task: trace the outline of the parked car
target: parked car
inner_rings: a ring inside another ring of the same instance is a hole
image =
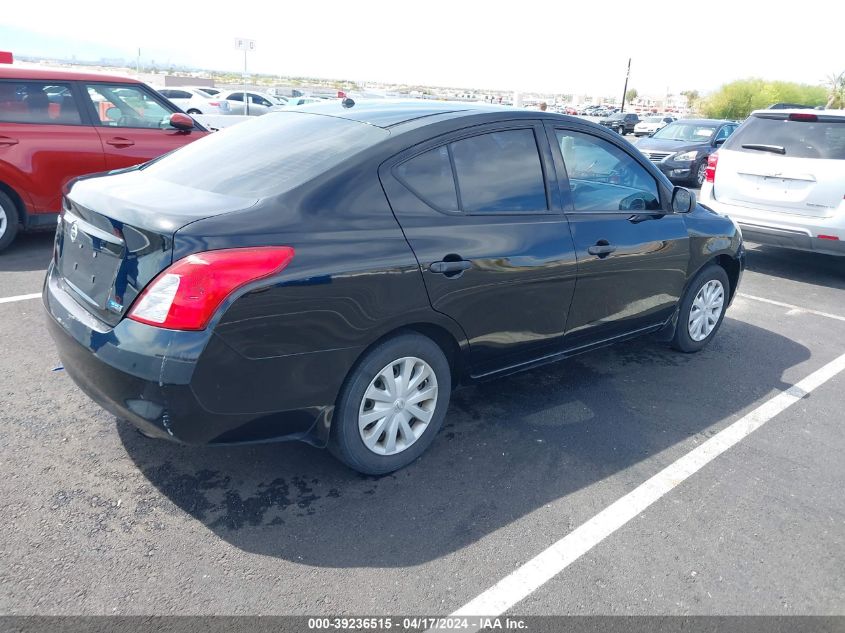
[[[300,97],[291,97],[286,101],[285,105],[290,106],[297,106],[323,102],[325,99],[317,97],[309,97],[304,96]]]
[[[189,87],[169,87],[160,89],[159,88],[158,92],[180,108],[189,114],[212,114],[216,115],[229,114],[231,110],[229,102],[222,99],[211,97],[202,91]]]
[[[650,332],[684,352],[698,351],[713,339],[739,283],[745,257],[740,234],[731,220],[697,205],[688,190],[674,187],[632,146],[602,127],[560,115],[471,104],[378,101],[350,105],[349,99],[269,114],[216,133],[141,168],[76,181],[69,192],[43,294],[51,332],[68,375],[96,402],[150,436],[194,444],[296,439],[327,447],[350,467],[368,474],[388,473],[412,462],[428,447],[442,424],[453,387],[511,373]]]
[[[752,242],[845,256],[845,110],[808,111],[797,110],[767,110],[754,112],[709,160],[706,178],[700,194],[708,206],[734,219]]]
[[[70,180],[83,174],[123,168],[147,161],[195,140],[207,132],[203,127],[143,83],[123,77],[63,71],[0,66],[0,251],[8,247],[21,229],[33,229],[55,225],[61,207],[62,189]]]
[[[648,116],[635,125],[634,129],[634,133],[636,137],[649,136],[670,123],[676,120],[674,117],[666,116]]]
[[[768,107],[769,110],[796,109],[824,109],[824,106],[815,106],[792,103],[781,102],[773,104]]]
[[[635,113],[617,112],[599,121],[600,125],[607,127],[616,131],[622,135],[629,133],[633,133],[636,125],[640,122],[639,116]]]
[[[224,99],[230,103],[230,114],[241,115],[247,114],[251,116],[259,116],[267,113],[273,110],[279,109],[285,106],[287,102],[281,99],[268,94],[254,91],[247,91],[248,107],[244,105],[244,90],[230,90],[219,93],[218,98]]]
[[[699,187],[704,183],[708,157],[723,144],[740,124],[731,121],[712,119],[684,119],[670,123],[652,135],[637,142],[637,148],[648,158],[674,183],[689,184]]]

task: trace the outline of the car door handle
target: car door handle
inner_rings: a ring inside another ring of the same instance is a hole
[[[0,136],[0,145],[7,145],[9,146],[14,145],[19,143],[18,139],[13,138],[5,136]]]
[[[106,143],[115,147],[120,148],[133,146],[135,143],[130,139],[123,137],[113,137],[105,141]]]
[[[598,256],[599,258],[603,258],[616,251],[617,247],[610,244],[605,240],[600,240],[596,245],[590,246],[587,250],[589,254]]]
[[[438,261],[434,262],[429,266],[429,270],[434,273],[444,274],[448,275],[451,274],[460,273],[472,267],[471,261],[467,260],[458,260],[456,261]]]

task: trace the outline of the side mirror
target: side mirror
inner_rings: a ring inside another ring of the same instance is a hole
[[[112,106],[106,109],[105,114],[106,118],[111,121],[117,122],[123,117],[121,110],[115,106]]]
[[[676,186],[673,190],[672,195],[671,204],[673,212],[679,214],[685,214],[691,212],[696,206],[696,198],[694,193],[683,187]]]
[[[180,131],[191,131],[194,127],[194,121],[189,115],[179,112],[171,114],[169,121],[170,125]]]
[[[728,139],[723,138],[719,138],[714,141],[714,146],[718,147],[725,143],[725,141]]]

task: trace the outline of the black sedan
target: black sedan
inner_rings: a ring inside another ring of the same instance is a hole
[[[637,142],[636,147],[660,169],[673,183],[689,184],[699,188],[704,183],[709,155],[716,151],[739,126],[738,122],[716,119],[684,119],[670,123],[650,136]]]
[[[600,120],[598,124],[607,127],[616,131],[621,135],[634,133],[636,125],[642,121],[636,113],[615,112],[608,117]]]
[[[688,190],[673,187],[653,165],[614,132],[569,116],[485,106],[420,102],[353,103],[347,100],[266,115],[210,136],[145,165],[76,181],[68,191],[43,294],[50,329],[68,373],[93,400],[148,435],[190,444],[300,440],[327,447],[348,465],[364,473],[387,473],[410,463],[430,445],[443,421],[453,387],[505,375],[650,332],[684,352],[697,351],[714,339],[745,266],[741,235],[730,220],[698,205]]]

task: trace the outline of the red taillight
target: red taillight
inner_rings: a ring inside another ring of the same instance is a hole
[[[818,239],[831,240],[838,241],[839,237],[838,236],[821,234],[817,235]]]
[[[220,102],[218,101],[209,101],[209,105],[214,107],[218,107],[220,104]]]
[[[145,288],[128,313],[128,317],[136,321],[163,328],[182,330],[203,330],[221,303],[236,290],[251,282],[270,276],[283,270],[294,257],[294,249],[290,247],[255,247],[202,252],[190,255],[176,262],[161,273]]]
[[[715,179],[716,172],[718,160],[718,152],[711,154],[708,158],[708,160],[705,172],[705,178],[706,182],[713,183]]]
[[[794,121],[817,122],[819,117],[816,114],[806,113],[791,113],[788,118],[790,121]]]

